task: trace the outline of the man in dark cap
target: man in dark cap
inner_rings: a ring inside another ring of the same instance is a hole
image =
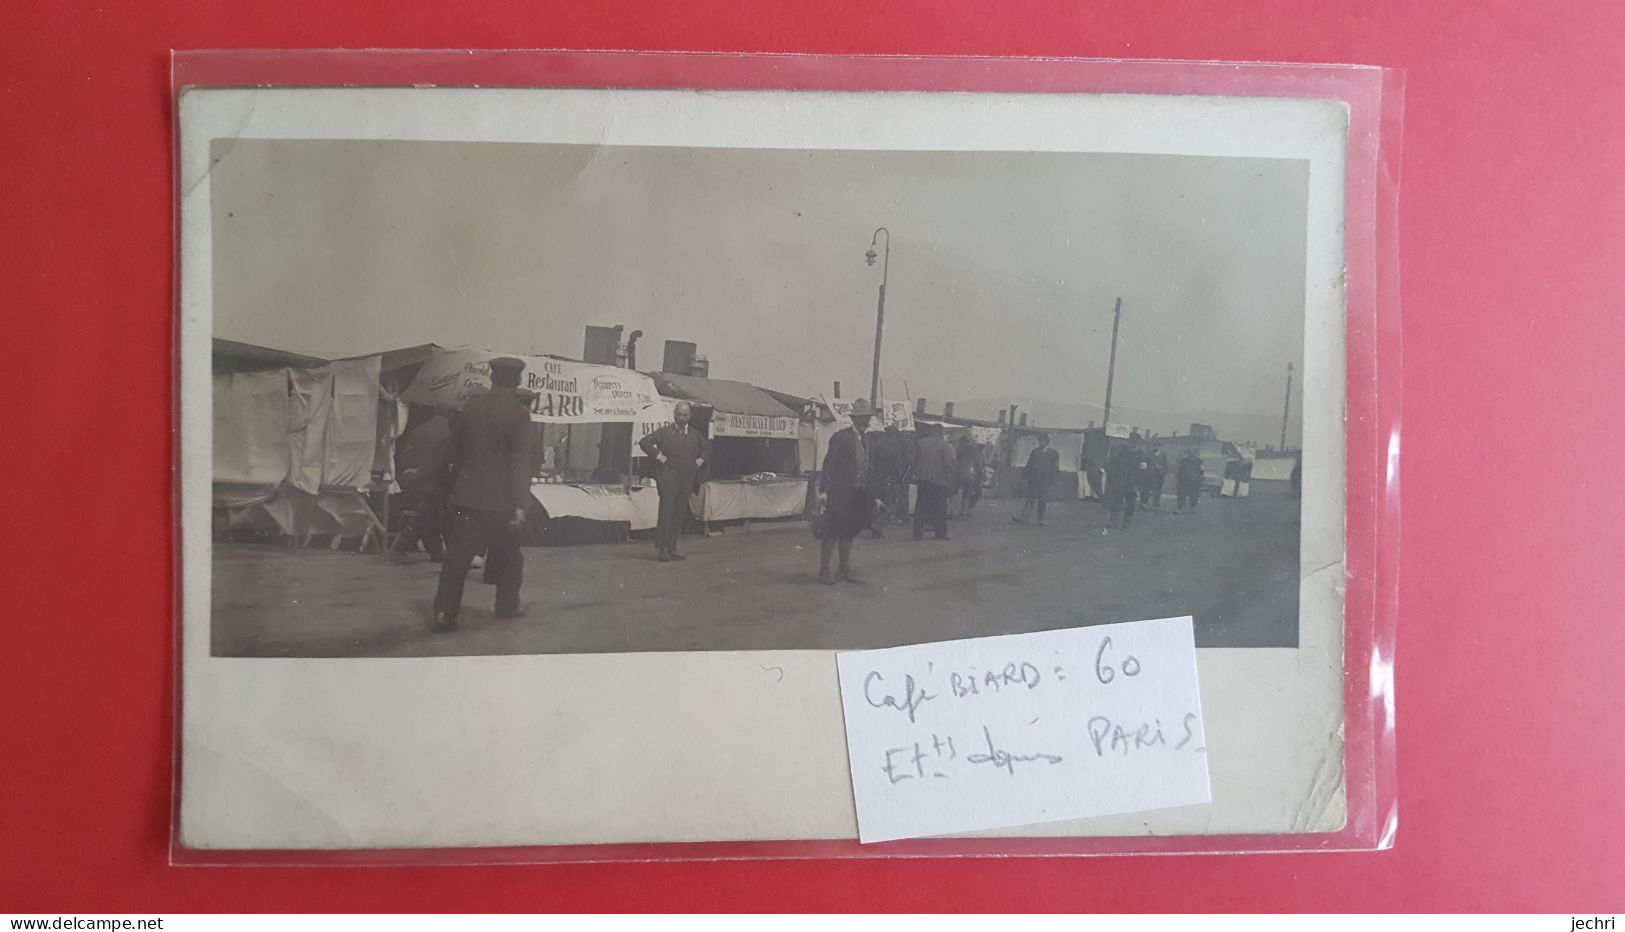
[[[461,414],[453,421],[450,457],[455,477],[448,503],[448,546],[434,602],[433,629],[440,631],[456,628],[466,576],[475,556],[484,551],[496,585],[495,617],[503,619],[523,617],[519,596],[523,573],[523,557],[518,546],[530,493],[531,435],[529,413],[515,393],[525,364],[522,360],[503,357],[489,362],[491,390],[469,400]]]
[[[692,407],[687,401],[679,401],[674,406],[673,423],[663,426],[642,439],[638,444],[644,453],[655,460],[659,507],[655,539],[658,561],[665,562],[686,559],[678,550],[678,545],[689,511],[689,499],[694,490],[698,473],[709,454],[709,442],[691,425]]]
[[[833,585],[837,580],[852,583],[861,582],[851,571],[850,558],[853,539],[872,524],[873,511],[879,497],[870,460],[868,426],[875,413],[865,398],[854,401],[850,414],[851,425],[832,436],[821,470],[818,501],[828,516],[826,531],[820,543],[820,583]],[[832,577],[830,567],[831,557],[837,550],[838,554],[838,574]]]
[[[486,552],[482,551],[476,556],[483,561],[482,584],[495,585],[498,581],[500,574],[500,564],[490,561]],[[527,411],[532,411],[538,394],[530,389],[521,387],[515,390],[515,396]],[[527,476],[533,478],[537,475],[537,459],[535,425],[531,425],[531,449],[532,453],[531,462],[527,463]]]

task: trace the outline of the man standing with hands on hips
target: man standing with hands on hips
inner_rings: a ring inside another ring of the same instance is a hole
[[[690,425],[692,415],[691,404],[680,400],[674,407],[673,415],[674,423],[662,427],[642,439],[639,444],[645,454],[655,459],[659,501],[659,510],[655,539],[659,562],[686,559],[676,550],[688,512],[688,500],[694,489],[698,471],[704,466],[708,452],[708,441]]]
[[[489,362],[491,390],[469,400],[462,413],[453,421],[449,460],[454,479],[448,502],[447,529],[448,545],[434,602],[432,627],[438,632],[456,628],[466,577],[475,556],[483,551],[496,587],[495,616],[501,620],[524,616],[518,600],[523,574],[523,557],[519,545],[530,494],[531,441],[532,433],[529,412],[516,393],[525,362],[504,356]]]

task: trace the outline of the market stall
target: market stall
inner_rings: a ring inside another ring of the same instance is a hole
[[[656,489],[637,477],[632,466],[633,434],[645,433],[669,418],[669,405],[664,403],[647,375],[623,368],[583,363],[557,356],[518,356],[527,362],[520,389],[529,393],[534,434],[531,496],[550,519],[578,520],[643,530],[654,527],[659,504]],[[401,396],[409,404],[461,408],[469,397],[489,389],[489,359],[505,354],[490,351],[435,348]],[[546,542],[570,542],[570,536],[554,532]],[[592,531],[575,539],[613,539]]]
[[[532,495],[551,517],[565,516],[594,521],[624,523],[632,530],[646,530],[656,526],[658,513],[658,492],[653,486],[633,486],[581,483],[534,483],[532,487]]]
[[[671,404],[686,400],[694,409],[694,421],[711,440],[711,456],[702,473],[700,491],[690,503],[694,515],[706,522],[786,518],[804,513],[807,483],[801,473],[801,414],[756,386],[742,382],[656,372],[650,375],[661,396]]]

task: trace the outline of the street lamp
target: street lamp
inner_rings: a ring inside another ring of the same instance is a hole
[[[877,317],[870,399],[872,405],[879,405],[879,390],[880,366],[884,319],[884,306],[889,268],[889,230],[884,227],[878,227],[872,238],[871,245],[865,256],[867,264],[872,267],[878,258],[882,259],[883,272],[878,294]],[[886,234],[882,254],[877,254],[875,247],[879,241],[882,233]]]

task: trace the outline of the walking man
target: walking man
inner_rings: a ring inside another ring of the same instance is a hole
[[[866,431],[874,412],[865,399],[858,398],[849,415],[852,425],[832,435],[821,470],[818,503],[828,517],[826,530],[820,542],[820,584],[833,585],[837,582],[860,583],[851,569],[850,560],[853,538],[873,524],[873,512],[878,495],[868,445],[873,442]],[[839,555],[837,573],[832,577],[830,568],[831,556],[837,550]]]
[[[1138,434],[1134,434],[1128,441],[1116,446],[1109,454],[1107,466],[1107,492],[1111,522],[1116,523],[1121,513],[1121,526],[1126,528],[1131,525],[1138,499],[1142,473],[1149,468],[1144,453],[1140,450]]]
[[[495,615],[501,620],[524,616],[519,600],[524,561],[519,544],[529,498],[532,430],[528,411],[515,394],[525,364],[522,360],[503,357],[489,362],[491,390],[470,400],[452,425],[449,457],[455,477],[448,503],[448,546],[434,601],[433,628],[438,631],[455,629],[462,602],[464,583],[474,557],[484,551],[496,585]]]
[[[946,441],[940,425],[922,425],[918,428],[919,438],[913,478],[918,488],[913,523],[913,540],[922,540],[924,528],[928,524],[934,528],[937,540],[948,540],[948,496],[956,475],[956,462],[954,453]]]
[[[899,430],[896,435],[899,454],[900,471],[894,485],[894,491],[898,505],[894,515],[898,524],[906,524],[911,512],[909,488],[913,481],[913,474],[918,455],[917,446],[918,433],[917,430],[905,435]]]
[[[971,438],[966,438],[960,442],[955,452],[958,479],[957,483],[959,504],[958,515],[962,518],[968,518],[982,495],[986,464],[985,447]]]
[[[655,539],[658,561],[663,562],[686,559],[677,549],[689,511],[689,498],[695,488],[698,473],[709,454],[709,443],[690,423],[692,415],[691,404],[680,400],[674,407],[673,424],[663,426],[642,439],[639,444],[642,450],[656,461],[656,475],[659,499],[659,511]]]
[[[1152,446],[1147,456],[1147,467],[1140,478],[1140,508],[1160,508],[1161,491],[1167,468],[1167,459],[1159,444]]]
[[[482,583],[486,585],[495,585],[498,579],[499,571],[488,558],[488,554],[482,553],[478,556],[484,560],[482,578]],[[533,411],[537,393],[527,388],[517,388],[515,392],[515,396],[527,412]],[[533,441],[530,460],[526,465],[526,476],[533,480],[539,473],[533,433]]]
[[[1188,449],[1177,467],[1176,479],[1177,489],[1177,511],[1184,513],[1188,502],[1190,510],[1194,514],[1201,489],[1204,469],[1201,461],[1194,448]]]
[[[396,466],[405,506],[405,526],[389,555],[391,562],[405,562],[405,553],[420,543],[435,564],[442,562],[442,517],[450,484],[449,458],[452,434],[450,409],[433,408],[430,416],[404,437],[396,455]]]
[[[1037,526],[1043,526],[1047,501],[1047,494],[1059,471],[1059,452],[1050,447],[1050,439],[1048,433],[1039,433],[1038,446],[1030,453],[1023,471],[1023,478],[1026,491],[1024,504],[1020,516],[1011,518],[1016,523],[1025,525],[1036,504]]]
[[[882,537],[881,525],[889,521],[896,512],[898,506],[895,494],[896,482],[902,471],[900,438],[895,425],[890,425],[882,432],[869,433],[864,439],[870,452],[871,486],[877,491],[877,497],[883,504],[872,513],[871,536],[878,539]]]

